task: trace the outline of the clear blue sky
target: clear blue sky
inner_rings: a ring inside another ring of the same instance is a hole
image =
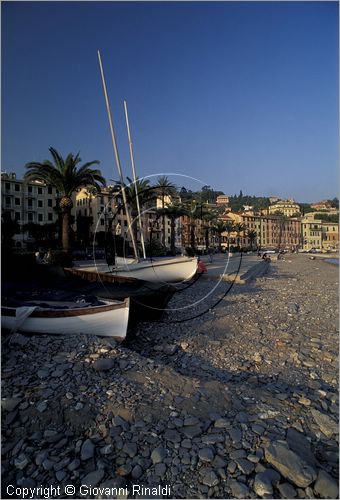
[[[96,51],[101,50],[121,158],[125,172],[130,176],[130,168],[122,99],[128,102],[137,169],[140,176],[168,172],[175,172],[201,179],[202,183],[230,194],[238,193],[292,197],[300,201],[312,201],[338,195],[338,3],[321,2],[168,2],[2,2],[2,169],[23,174],[25,162],[46,160],[49,146],[55,147],[63,154],[80,151],[83,161],[98,159],[105,177],[117,179]],[[202,184],[171,178],[179,184],[199,190]]]

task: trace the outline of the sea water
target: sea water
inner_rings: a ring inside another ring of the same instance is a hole
[[[335,258],[328,258],[330,259],[325,259],[325,261],[331,264],[335,265],[339,265],[339,259]]]

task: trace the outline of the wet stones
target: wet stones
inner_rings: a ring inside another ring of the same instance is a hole
[[[88,460],[94,456],[95,446],[91,440],[90,439],[86,439],[88,440],[85,440],[81,447],[81,460]]]
[[[100,358],[96,360],[95,360],[92,366],[93,366],[94,370],[99,371],[106,371],[110,370],[114,367],[115,363],[114,359],[108,358]]]
[[[325,471],[319,470],[316,482],[315,481],[314,490],[315,494],[321,498],[335,499],[338,498],[339,492],[338,485],[336,481]]]
[[[158,447],[152,451],[151,455],[151,459],[153,464],[161,463],[167,456],[167,452],[165,448],[161,446]]]
[[[338,434],[339,430],[338,424],[330,417],[327,415],[313,408],[310,410],[314,420],[320,429],[323,434],[329,438],[336,434]]]

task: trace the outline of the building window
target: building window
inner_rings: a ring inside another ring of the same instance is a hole
[[[52,194],[52,187],[50,186],[48,186],[48,194]]]
[[[53,219],[53,214],[49,212],[48,215],[48,221],[52,221]]]
[[[127,227],[127,220],[124,220],[124,226]]]
[[[20,218],[20,212],[15,212],[15,219],[16,221],[20,220],[21,216]]]
[[[33,186],[28,186],[28,193],[33,193]]]
[[[20,198],[15,198],[15,205],[20,205]]]
[[[100,223],[103,227],[104,224],[104,221],[101,217],[100,222]]]
[[[32,199],[28,199],[28,208],[32,208],[33,204],[33,200]]]
[[[43,190],[42,187],[38,187],[38,194],[43,194]]]
[[[11,186],[9,182],[6,182],[5,184],[5,188],[6,190],[10,190]]]
[[[43,207],[43,200],[38,200],[38,207],[41,208]]]
[[[11,205],[11,198],[10,197],[6,197],[5,200],[6,205],[9,206]]]
[[[28,215],[28,221],[31,222],[33,221],[33,213],[29,212]]]
[[[38,214],[38,222],[43,222],[43,214]]]
[[[20,191],[20,185],[19,184],[15,184],[15,191],[18,191],[16,192]]]
[[[52,207],[52,199],[48,199],[48,207]]]

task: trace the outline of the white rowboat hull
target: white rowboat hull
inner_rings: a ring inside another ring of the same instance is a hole
[[[79,309],[66,310],[58,309],[42,309],[36,310],[22,322],[18,329],[16,326],[18,322],[16,315],[21,308],[2,307],[2,313],[1,320],[2,328],[30,333],[53,334],[82,334],[104,336],[111,337],[120,342],[124,340],[126,336],[129,316],[129,298],[122,302],[104,300],[105,305]]]

